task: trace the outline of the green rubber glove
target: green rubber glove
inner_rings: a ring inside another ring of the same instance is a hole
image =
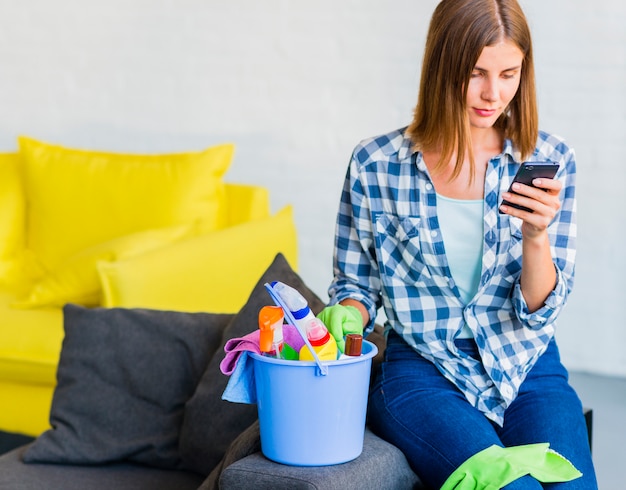
[[[549,443],[538,443],[504,448],[494,445],[476,454],[468,459],[452,473],[440,490],[498,490],[528,473],[540,482],[562,482],[574,480],[582,475],[567,459],[549,448]]]
[[[363,334],[363,320],[359,311],[356,307],[337,304],[323,309],[317,316],[324,324],[335,339],[339,350],[343,354],[345,347],[345,343],[344,336],[351,333],[356,334]]]

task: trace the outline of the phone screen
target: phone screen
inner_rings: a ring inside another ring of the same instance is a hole
[[[512,184],[518,182],[526,185],[533,186],[532,181],[537,178],[554,178],[559,168],[559,164],[554,162],[525,162],[519,168],[507,192],[512,192]],[[503,200],[502,204],[526,211],[532,212],[529,208],[508,202],[508,201]]]

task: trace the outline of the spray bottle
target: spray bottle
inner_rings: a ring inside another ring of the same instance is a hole
[[[291,346],[284,342],[283,331],[284,310],[279,306],[264,306],[259,313],[259,327],[260,333],[259,344],[260,350],[264,355],[286,360],[298,360],[298,353]]]
[[[271,284],[273,289],[280,297],[291,313],[296,324],[296,326],[303,336],[306,335],[306,329],[311,320],[316,318],[308,305],[306,300],[296,289],[281,282],[276,281]]]
[[[334,338],[320,319],[313,317],[307,325],[306,334],[309,342],[315,351],[320,360],[337,360],[338,350],[337,344]],[[300,350],[299,355],[299,359],[305,361],[313,361],[314,359],[308,347],[305,344]]]
[[[265,306],[260,310],[258,319],[260,332],[260,351],[265,355],[278,358],[283,358],[282,354],[284,344],[282,327],[284,315],[282,308],[278,306]]]

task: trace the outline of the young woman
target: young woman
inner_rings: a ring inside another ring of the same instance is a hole
[[[383,305],[386,317],[387,350],[370,397],[369,422],[379,435],[400,448],[427,487],[439,488],[459,466],[492,445],[507,447],[543,442],[573,463],[583,476],[564,483],[542,484],[530,474],[517,479],[504,488],[592,489],[597,488],[580,400],[569,384],[554,338],[555,324],[573,286],[576,232],[575,159],[573,151],[558,137],[538,130],[531,37],[526,19],[516,0],[441,0],[432,17],[425,50],[418,101],[411,125],[361,142],[353,152],[341,198],[336,231],[333,281],[329,289],[331,303],[354,307],[361,313],[366,332],[371,329],[378,309]],[[532,186],[518,185],[507,191],[519,166],[524,161],[559,163],[556,179],[536,178]],[[527,207],[527,212],[502,203],[503,199]]]

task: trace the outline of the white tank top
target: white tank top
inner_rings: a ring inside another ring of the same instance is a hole
[[[460,293],[463,303],[467,304],[474,296],[478,289],[481,274],[483,249],[483,214],[484,200],[461,200],[450,198],[437,194],[437,202],[438,218],[450,271]],[[459,338],[469,338],[474,337],[468,327],[464,327]]]

